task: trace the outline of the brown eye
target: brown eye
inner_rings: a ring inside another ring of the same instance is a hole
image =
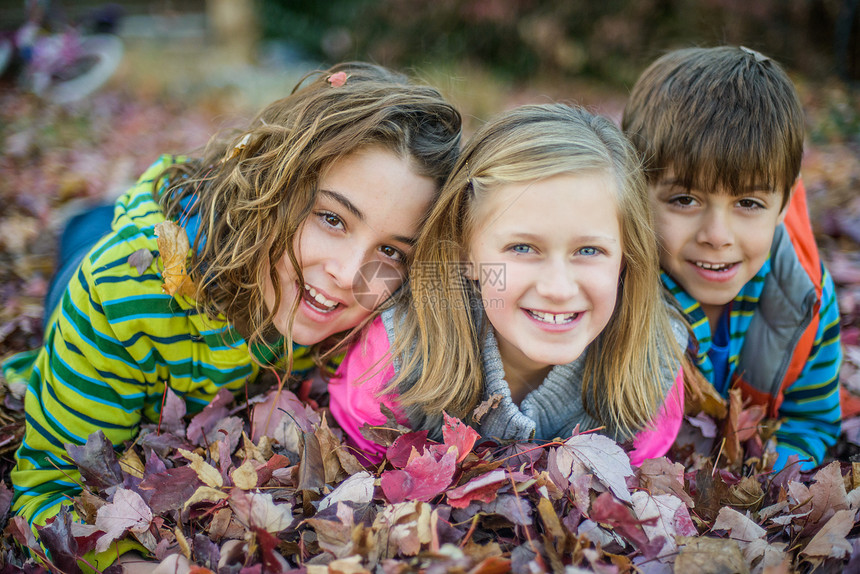
[[[344,227],[343,221],[340,217],[333,213],[329,212],[318,212],[317,215],[324,223],[326,225],[333,228],[340,229]]]
[[[391,246],[383,246],[378,250],[386,257],[394,260],[400,262],[405,259],[405,255],[398,249]]]

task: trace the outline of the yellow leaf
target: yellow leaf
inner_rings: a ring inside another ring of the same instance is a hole
[[[255,464],[248,460],[239,467],[234,470],[231,475],[234,485],[243,490],[250,490],[256,488],[258,480],[258,477]]]
[[[178,451],[182,456],[191,461],[190,467],[195,471],[202,482],[208,486],[215,488],[223,486],[223,478],[216,468],[205,462],[201,456],[195,453],[179,448]]]
[[[268,461],[261,449],[254,444],[243,430],[242,436],[243,440],[244,457],[252,459],[264,464]],[[272,457],[270,453],[269,458]]]
[[[200,486],[186,503],[183,508],[186,508],[199,502],[208,501],[214,502],[228,498],[228,495],[224,492],[220,490],[206,486]]]
[[[125,472],[137,478],[143,479],[145,469],[144,465],[138,456],[133,450],[129,449],[122,456],[119,460],[119,464]]]
[[[194,296],[196,287],[187,272],[185,263],[190,249],[189,241],[185,229],[170,221],[165,221],[156,225],[154,229],[160,255],[162,260],[163,270],[162,274],[164,282],[162,286],[165,292],[172,296]]]
[[[174,533],[177,542],[183,555],[190,560],[191,550],[189,543],[181,530],[178,526],[174,528]]]

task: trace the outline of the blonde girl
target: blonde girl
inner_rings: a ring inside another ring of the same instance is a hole
[[[12,476],[15,494],[13,510],[41,525],[80,491],[78,470],[65,458],[64,443],[83,444],[92,433],[100,430],[115,447],[135,437],[143,420],[158,421],[167,386],[184,401],[189,412],[200,411],[222,388],[237,392],[258,378],[262,368],[276,368],[301,377],[312,364],[311,356],[330,350],[337,341],[368,318],[404,277],[417,231],[459,153],[460,115],[434,88],[410,84],[401,76],[371,64],[349,63],[309,75],[290,95],[267,106],[244,131],[228,141],[213,142],[201,158],[163,157],[144,173],[136,186],[118,200],[105,230],[87,217],[75,221],[77,234],[93,238],[65,260],[58,300],[45,308],[50,315],[44,347],[29,357],[15,357],[3,366],[7,379],[27,380],[27,428]]]
[[[634,462],[665,454],[677,433],[682,417],[683,385],[679,366],[686,330],[679,319],[673,319],[662,298],[655,241],[638,157],[617,127],[605,118],[565,105],[525,106],[504,114],[484,126],[469,141],[418,239],[407,299],[375,320],[348,353],[331,387],[332,413],[355,443],[373,458],[383,449],[363,438],[358,430],[363,423],[381,423],[380,399],[405,423],[439,438],[443,411],[467,420],[486,438],[543,440],[568,436],[577,425],[582,431],[596,428],[619,441],[634,440]],[[472,418],[473,409],[484,400],[496,405],[478,421]]]

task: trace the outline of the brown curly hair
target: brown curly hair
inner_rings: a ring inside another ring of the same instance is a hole
[[[440,188],[451,170],[459,151],[461,116],[434,88],[410,83],[406,77],[379,66],[352,61],[306,75],[289,95],[264,108],[245,131],[226,141],[212,140],[200,159],[175,164],[166,170],[167,187],[160,196],[153,190],[169,220],[198,215],[201,225],[193,246],[189,271],[197,286],[196,299],[199,310],[210,317],[230,321],[249,344],[271,345],[274,333],[273,317],[280,304],[280,281],[273,264],[287,252],[300,282],[302,277],[293,242],[316,202],[320,177],[333,162],[367,146],[380,146],[410,160],[417,175],[431,177]],[[267,273],[278,297],[271,310],[263,299],[263,284]],[[292,359],[291,317],[284,343],[289,367]],[[332,347],[332,340],[316,346],[314,355],[319,359],[321,349]],[[294,302],[293,317],[299,304]]]

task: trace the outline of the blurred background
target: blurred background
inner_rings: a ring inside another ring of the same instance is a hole
[[[287,94],[303,73],[343,60],[369,60],[402,70],[441,89],[464,114],[467,134],[495,113],[525,102],[574,101],[619,121],[628,90],[645,66],[670,48],[741,43],[781,62],[797,84],[807,113],[808,134],[803,169],[819,244],[839,287],[847,357],[843,381],[860,389],[860,257],[860,5],[860,0],[136,0],[108,3],[91,0],[3,0],[0,8],[0,357],[40,344],[43,294],[53,269],[57,228],[68,214],[91,202],[117,196],[161,153],[194,152],[215,132],[244,124],[267,102]],[[17,392],[1,391],[6,408],[0,410],[0,454],[7,459],[16,439]]]

